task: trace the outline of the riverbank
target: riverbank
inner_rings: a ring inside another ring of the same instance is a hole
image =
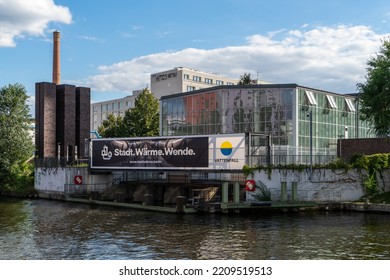
[[[64,198],[60,199],[51,197],[52,198],[43,198],[45,199],[58,200],[95,205],[125,208],[157,212],[166,213],[191,214],[202,213],[240,213],[244,214],[249,212],[253,213],[254,212],[260,213],[265,212],[294,212],[317,211],[351,211],[373,213],[390,213],[390,204],[382,203],[356,202],[308,202],[296,203],[274,202],[262,205],[255,205],[248,203],[228,203],[223,205],[220,203],[214,203],[205,208],[201,212],[197,209],[180,204],[175,206],[162,206],[122,202],[97,200],[77,198]]]

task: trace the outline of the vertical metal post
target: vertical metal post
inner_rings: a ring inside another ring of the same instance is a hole
[[[312,111],[310,111],[310,180],[312,180],[312,174],[313,158],[313,141],[312,137],[313,139],[312,130]]]
[[[61,153],[61,145],[59,142],[57,145],[57,151],[58,165],[60,163]]]

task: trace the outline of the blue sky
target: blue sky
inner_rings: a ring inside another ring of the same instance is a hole
[[[101,0],[0,0],[0,86],[17,83],[23,84],[34,102],[35,82],[51,81],[52,69],[52,33],[55,29],[61,32],[61,82],[91,87],[93,102],[123,97],[138,89],[148,86],[150,82],[150,74],[180,66],[217,73],[237,79],[244,73],[249,73],[253,76],[274,83],[297,83],[301,85],[341,93],[355,92],[357,83],[365,81],[366,63],[379,49],[382,40],[390,37],[390,1],[347,1],[333,0],[323,1],[203,0],[171,0],[167,1],[149,0],[138,1],[126,0],[105,1]]]

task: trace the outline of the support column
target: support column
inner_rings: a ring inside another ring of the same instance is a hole
[[[235,203],[239,203],[240,201],[240,187],[239,182],[235,182],[233,188],[233,202]]]
[[[294,202],[298,200],[298,195],[297,190],[298,186],[298,182],[292,182],[292,201],[294,201]]]
[[[283,202],[287,201],[287,182],[281,182],[281,201]]]
[[[228,203],[228,198],[229,184],[228,182],[224,182],[222,185],[222,203]]]

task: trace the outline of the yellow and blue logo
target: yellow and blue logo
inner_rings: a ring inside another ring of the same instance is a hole
[[[222,154],[226,156],[228,156],[232,153],[233,149],[233,147],[231,143],[231,142],[226,141],[222,143],[220,149]]]

